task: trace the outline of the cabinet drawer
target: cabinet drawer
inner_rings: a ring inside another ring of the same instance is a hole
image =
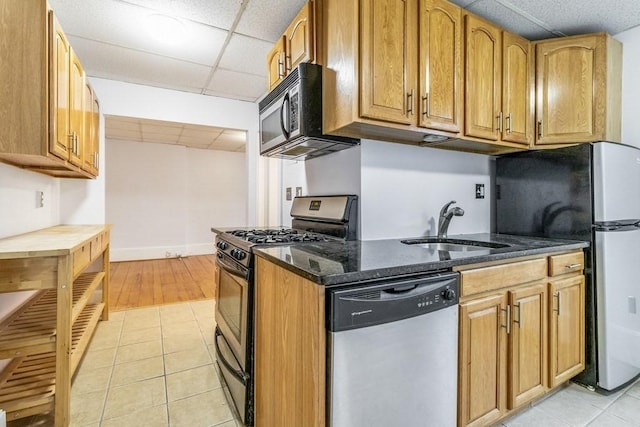
[[[461,295],[465,296],[529,282],[545,278],[547,274],[547,262],[546,258],[542,258],[474,269],[461,272]]]
[[[91,247],[91,242],[88,242],[79,249],[73,253],[73,273],[74,277],[76,276],[86,268],[90,262],[91,258],[91,253],[90,255]]]
[[[90,247],[91,253],[91,260],[95,259],[102,253],[103,249],[103,235],[104,234],[100,233],[93,238],[90,243],[91,249]]]
[[[554,276],[573,272],[582,271],[584,268],[584,255],[582,251],[577,251],[575,252],[559,255],[555,255],[549,256],[549,276]]]

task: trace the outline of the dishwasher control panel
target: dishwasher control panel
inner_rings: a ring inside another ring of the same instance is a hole
[[[459,298],[459,273],[446,272],[407,279],[391,280],[380,283],[329,291],[328,295],[327,318],[327,327],[329,331],[339,331],[376,325],[426,314],[453,306],[457,306]]]

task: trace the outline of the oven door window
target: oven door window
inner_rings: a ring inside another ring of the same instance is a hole
[[[220,269],[219,280],[218,310],[237,342],[242,342],[242,333],[245,319],[243,318],[242,311],[246,296],[246,282]]]

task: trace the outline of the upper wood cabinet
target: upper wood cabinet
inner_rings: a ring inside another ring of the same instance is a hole
[[[51,28],[51,57],[52,65],[51,70],[52,74],[51,79],[51,104],[52,128],[49,151],[64,160],[69,159],[69,153],[71,145],[71,141],[69,128],[70,124],[69,120],[70,104],[69,96],[70,68],[71,63],[70,58],[70,46],[66,37],[63,31],[54,15],[50,14],[50,19],[49,24]]]
[[[501,140],[528,145],[533,142],[534,126],[532,103],[533,97],[532,59],[530,42],[523,38],[503,30],[502,37],[502,107],[503,119],[500,124]]]
[[[286,45],[285,66],[288,73],[300,63],[305,62],[314,62],[315,58],[315,37],[313,3],[308,1],[299,12],[285,32]]]
[[[620,142],[621,138],[621,77],[622,45],[606,33],[594,34],[561,38],[536,42],[536,95],[537,145],[559,144],[604,140]]]
[[[465,78],[465,135],[502,143],[514,143],[528,146],[532,139],[533,119],[530,106],[531,92],[530,44],[527,40],[502,30],[498,27],[472,14],[466,14],[465,19],[465,55],[466,59]]]
[[[499,137],[499,116],[501,109],[501,30],[496,26],[471,14],[465,16],[465,57],[466,61],[465,76],[465,135],[497,141]]]
[[[362,117],[404,124],[411,124],[416,122],[415,99],[415,50],[413,44],[416,37],[412,37],[415,21],[411,8],[414,2],[393,0],[363,0],[360,3],[361,17],[360,39],[361,43],[360,104],[360,113]]]
[[[0,39],[9,42],[13,48],[3,50],[3,59],[0,63],[0,105],[20,105],[21,108],[0,108],[0,119],[4,124],[0,129],[0,161],[58,177],[93,178],[98,170],[86,167],[85,154],[87,120],[86,110],[93,107],[86,104],[86,79],[82,65],[45,0],[4,0],[0,11]]]
[[[419,121],[418,126],[455,133],[461,132],[463,99],[462,90],[462,13],[459,7],[444,0],[421,0],[419,4],[419,93],[421,97],[419,107]]]
[[[84,107],[84,132],[83,137],[84,141],[82,153],[83,163],[83,169],[97,176],[99,168],[98,164],[99,160],[99,103],[91,86],[87,82],[85,86],[83,103]]]
[[[277,42],[267,56],[267,61],[268,85],[270,91],[280,82],[301,62],[316,62],[316,48],[315,19],[316,15],[314,12],[315,1],[309,0],[298,13],[285,32]]]
[[[273,89],[279,82],[283,80],[286,74],[285,67],[285,38],[283,35],[274,46],[267,56],[267,65],[269,90]]]
[[[84,113],[85,105],[85,78],[83,68],[74,50],[71,48],[71,59],[69,89],[69,130],[71,141],[71,148],[69,152],[69,160],[72,164],[82,167],[83,163],[83,150],[85,142],[84,128],[85,122],[85,117]]]

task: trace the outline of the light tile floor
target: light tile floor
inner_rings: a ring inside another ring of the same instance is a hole
[[[110,313],[110,321],[100,322],[72,384],[71,427],[157,427],[236,427],[215,367],[214,330],[214,300],[206,300]],[[51,415],[40,415],[10,423],[8,427],[35,426],[53,426]]]
[[[213,299],[111,313],[110,320],[100,323],[72,384],[71,427],[166,427],[237,427],[224,396],[224,391],[214,365],[215,351],[213,344],[215,322]],[[604,396],[571,384],[513,417],[495,425],[510,427],[617,427],[640,426],[640,381],[612,395]],[[9,423],[9,427],[35,426],[40,427],[53,425],[51,416],[41,415]]]
[[[581,427],[585,426],[594,427],[628,427],[635,426],[640,427],[640,379],[633,384],[613,394],[607,396],[592,392],[581,386],[572,383],[546,398],[533,404],[523,412],[496,425],[498,426],[517,427]]]

